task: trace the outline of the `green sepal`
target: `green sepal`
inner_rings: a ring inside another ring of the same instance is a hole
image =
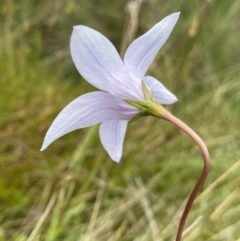
[[[143,117],[147,116],[147,115],[141,112],[140,113],[133,117],[129,122],[130,123],[131,123]]]
[[[127,99],[125,99],[126,102],[136,107],[142,111],[143,112],[144,112],[148,109],[146,103],[146,101],[142,101]]]
[[[141,111],[139,114],[132,118],[131,122],[132,122],[140,118],[148,115],[157,116],[159,117],[160,114],[160,117],[163,112],[164,108],[158,103],[153,100],[140,101],[136,100],[126,99],[125,101],[130,104],[136,107]]]
[[[125,99],[126,102],[138,108],[141,112],[135,116],[130,120],[130,123],[141,118],[149,115],[156,116],[158,117],[163,116],[164,109],[155,99],[152,92],[151,92],[143,80],[142,82],[142,87],[145,99],[145,100],[142,101],[129,99]]]
[[[155,102],[155,97],[154,99],[153,94],[149,89],[143,80],[142,81],[142,85],[144,96],[147,101],[150,100]]]

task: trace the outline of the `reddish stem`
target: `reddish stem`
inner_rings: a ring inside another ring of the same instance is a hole
[[[185,223],[191,208],[198,193],[200,188],[203,184],[209,172],[210,166],[210,159],[208,150],[204,142],[203,141],[192,129],[179,119],[173,115],[165,109],[163,109],[163,113],[159,114],[158,118],[159,117],[168,121],[176,125],[193,139],[199,147],[201,151],[203,158],[204,164],[203,169],[201,175],[198,180],[190,195],[186,205],[179,224],[178,230],[175,241],[181,241],[183,231]]]

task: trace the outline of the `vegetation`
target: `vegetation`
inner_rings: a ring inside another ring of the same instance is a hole
[[[76,97],[94,89],[78,73],[71,60],[69,49],[69,40],[73,25],[83,24],[96,29],[109,38],[120,52],[124,47],[124,39],[128,33],[127,27],[131,19],[126,9],[128,1],[104,0],[61,0],[55,1],[33,0],[7,0],[0,7],[1,32],[0,41],[0,228],[0,241],[11,240],[21,241],[96,240],[100,241],[113,240],[130,241],[173,240],[187,198],[202,168],[202,160],[197,146],[183,133],[169,123],[149,117],[140,120],[129,125],[124,147],[124,154],[120,164],[112,162],[102,147],[98,135],[98,127],[79,130],[62,137],[43,152],[39,151],[46,132],[55,117],[63,107]],[[159,79],[179,98],[179,102],[167,108],[198,132],[209,148],[212,161],[211,173],[195,203],[186,225],[184,241],[240,241],[240,209],[239,172],[240,168],[239,149],[240,143],[239,132],[240,110],[240,60],[239,56],[240,24],[239,17],[240,1],[234,0],[219,1],[209,0],[182,1],[145,0],[139,11],[137,36],[141,35],[164,17],[173,12],[180,11],[181,16],[171,36],[160,52],[149,70],[151,74]]]

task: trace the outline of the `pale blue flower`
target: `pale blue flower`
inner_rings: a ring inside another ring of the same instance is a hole
[[[161,104],[171,104],[177,101],[177,98],[156,79],[145,75],[149,67],[159,50],[168,38],[178,19],[180,13],[175,13],[168,16],[158,23],[145,34],[133,41],[127,50],[123,62],[115,48],[108,39],[98,32],[85,26],[75,26],[72,33],[70,45],[72,58],[75,65],[81,75],[92,85],[101,90],[85,94],[79,97],[66,106],[55,119],[47,133],[41,150],[45,149],[54,141],[60,137],[74,130],[91,126],[100,123],[100,138],[103,145],[110,156],[114,161],[119,162],[121,158],[124,138],[126,132],[128,121],[141,112],[140,109],[126,102],[127,99],[139,101],[144,101],[144,94],[142,84],[142,79],[152,93],[156,101]]]

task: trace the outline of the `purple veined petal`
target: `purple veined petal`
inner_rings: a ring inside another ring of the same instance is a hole
[[[143,80],[147,85],[155,98],[160,104],[172,104],[179,100],[177,98],[173,93],[172,93],[159,81],[153,77],[149,76],[145,76]]]
[[[124,139],[127,127],[128,121],[122,120],[108,120],[101,123],[99,131],[100,133],[100,137],[102,144],[109,155],[115,162],[120,162],[120,160],[122,156],[122,152]]]
[[[179,17],[180,13],[173,13],[162,20],[153,27],[146,33],[138,38],[134,41],[132,43],[128,48],[125,54],[124,58],[124,62],[127,68],[134,74],[139,78],[142,79],[145,75],[150,65],[155,57],[157,53],[166,41],[173,29]]]
[[[46,149],[51,143],[60,137],[74,130],[91,126],[100,123],[109,119],[124,120],[129,120],[140,112],[136,107],[130,105],[124,101],[107,93],[99,91],[94,92],[88,93],[77,98],[70,103],[61,111],[52,124],[49,129],[45,137],[43,145],[41,149],[42,150]]]
[[[112,44],[107,38],[98,32],[92,29],[85,26],[80,25],[74,27],[73,32],[71,37],[70,46],[72,58],[75,65],[79,72],[88,82],[94,86],[99,89],[107,92],[111,94],[122,98],[135,99],[143,99],[143,94],[141,86],[141,80],[139,79],[127,70],[114,46]]]

